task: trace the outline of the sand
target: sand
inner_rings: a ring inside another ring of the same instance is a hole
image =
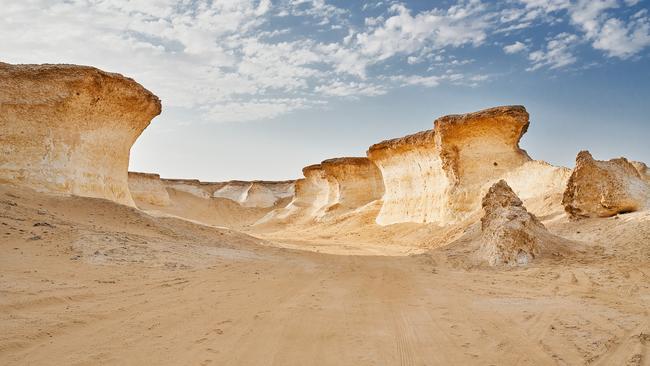
[[[442,233],[434,227],[392,226],[341,235],[323,229],[301,242],[298,232],[283,244],[279,234],[243,233],[171,217],[162,217],[100,199],[44,195],[30,190],[0,185],[0,365],[530,365],[650,365],[650,213],[643,211],[605,219],[589,219],[573,222],[553,214],[543,222],[550,231],[576,243],[574,253],[539,258],[526,267],[492,268],[469,260],[480,224],[469,225],[459,233]],[[425,232],[457,240],[437,249],[393,239]],[[338,255],[315,252],[326,247]],[[341,223],[328,226],[341,231]],[[365,240],[350,240],[355,235]]]

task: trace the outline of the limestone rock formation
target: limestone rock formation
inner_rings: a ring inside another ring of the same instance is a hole
[[[365,157],[345,157],[325,160],[321,163],[308,166],[302,169],[304,178],[295,181],[295,193],[292,200],[286,207],[273,211],[263,218],[258,224],[273,222],[300,222],[319,221],[325,219],[335,212],[339,213],[356,209],[381,198],[383,193],[383,182],[380,171],[375,164]]]
[[[381,142],[370,147],[367,155],[381,170],[385,187],[384,202],[376,222],[383,225],[404,222],[437,223],[447,223],[461,220],[480,208],[481,187],[531,160],[529,156],[517,144],[529,126],[528,114],[523,106],[503,106],[467,114],[444,116],[434,121],[434,129],[401,138]]]
[[[346,157],[344,158],[336,158],[323,161],[321,165],[329,179],[329,190],[328,209],[332,209],[336,207],[349,208],[356,208],[381,198],[384,192],[383,182],[381,173],[375,164],[365,157]]]
[[[128,186],[128,168],[130,148],[140,134],[161,111],[161,104],[158,98],[135,81],[118,74],[105,72],[92,67],[69,65],[15,65],[0,63],[0,168],[0,182],[27,186],[42,191],[109,199],[123,204],[134,205]]]
[[[245,207],[261,207],[265,208],[274,206],[281,200],[285,198],[292,197],[294,192],[294,181],[227,181],[224,186],[213,192],[213,197],[217,197],[226,198],[236,202]]]
[[[132,197],[136,203],[142,202],[153,205],[162,206],[166,206],[171,203],[169,195],[165,187],[158,174],[134,172],[128,172],[128,179],[129,189]]]
[[[566,187],[562,202],[568,215],[573,218],[598,217],[607,217],[622,213],[640,210],[650,206],[650,184],[640,175],[639,170],[625,158],[612,159],[608,161],[596,161],[588,151],[581,151],[576,157],[576,165]]]
[[[650,169],[645,163],[637,161],[630,161],[630,162],[635,168],[639,173],[641,177],[649,183],[650,183]]]
[[[484,211],[484,215],[481,220],[481,245],[478,254],[491,265],[523,265],[527,264],[540,254],[541,249],[544,245],[543,241],[549,238],[550,236],[543,224],[533,215],[528,212],[521,201],[504,180],[500,180],[489,189],[482,201],[482,207]]]
[[[207,199],[211,198],[213,194],[214,189],[218,189],[226,183],[214,183],[202,182],[198,180],[194,179],[161,179],[166,188],[170,188],[179,191],[191,194],[197,197]]]

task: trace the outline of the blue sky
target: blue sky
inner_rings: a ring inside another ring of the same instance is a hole
[[[531,115],[531,127],[521,143],[532,157],[571,167],[577,151],[588,148],[599,160],[622,156],[650,163],[650,12],[647,0],[382,1],[274,0],[204,1],[174,0],[133,1],[123,0],[84,1],[8,0],[0,8],[0,60],[12,63],[70,63],[91,65],[133,77],[163,100],[163,114],[155,119],[132,149],[131,170],[157,172],[166,177],[198,178],[204,180],[296,178],[303,166],[336,156],[363,156],[367,147],[377,141],[431,128],[434,118],[451,113],[463,113],[502,104],[525,104]]]

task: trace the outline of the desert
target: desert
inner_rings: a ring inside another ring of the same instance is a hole
[[[643,164],[620,159],[597,161],[586,151],[578,154],[575,168],[556,167],[533,159],[517,145],[530,121],[524,106],[506,106],[436,119],[434,129],[370,146],[367,157],[333,158],[301,169],[304,177],[295,181],[251,181],[205,182],[189,179],[163,179],[156,173],[127,172],[129,146],[160,109],[158,99],[132,80],[92,68],[67,65],[0,65],[2,149],[1,174],[2,235],[0,277],[2,286],[0,356],[3,364],[278,364],[402,364],[564,364],[635,365],[649,364],[650,188]],[[102,166],[84,161],[103,148]],[[106,104],[83,112],[98,99]]]
[[[8,1],[0,6],[0,366],[45,365],[441,366],[454,365],[650,366],[650,53],[650,8],[645,0],[379,1],[296,0]]]

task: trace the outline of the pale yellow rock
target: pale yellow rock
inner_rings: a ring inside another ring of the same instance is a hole
[[[161,104],[158,98],[133,80],[118,74],[105,72],[92,67],[69,65],[13,65],[0,62],[0,151],[0,182],[29,187],[40,191],[103,198],[127,205],[134,205],[128,186],[128,170],[130,148],[141,133],[161,111]]]
[[[344,158],[336,158],[323,161],[321,165],[328,179],[329,185],[328,209],[339,208],[357,208],[382,197],[384,192],[383,182],[381,173],[375,164],[365,157],[346,157]]]
[[[528,212],[521,201],[504,180],[500,180],[489,189],[482,201],[482,207],[484,211],[484,215],[481,220],[481,244],[478,255],[489,264],[493,266],[498,265],[526,265],[539,255],[544,245],[544,241],[550,239],[551,235],[537,218]]]
[[[128,179],[129,189],[132,197],[136,203],[143,202],[154,205],[161,206],[166,206],[171,203],[169,195],[165,187],[158,174],[134,172],[128,172]]]
[[[568,215],[573,218],[596,217],[607,217],[622,213],[637,211],[650,207],[650,183],[640,175],[640,171],[643,167],[637,164],[638,168],[624,158],[612,159],[608,161],[599,161],[594,159],[588,151],[581,151],[576,158],[576,165],[568,182],[563,199],[563,204]]]
[[[385,190],[384,203],[377,218],[377,223],[383,225],[406,222],[446,224],[462,220],[480,208],[481,191],[483,186],[494,181],[532,159],[517,144],[529,125],[528,114],[523,106],[503,106],[467,114],[444,116],[434,121],[434,129],[405,137],[386,141],[370,146],[368,156],[379,168],[383,177]]]
[[[294,181],[227,181],[224,186],[218,189],[213,193],[213,197],[217,197],[226,198],[234,201],[245,207],[260,207],[265,208],[274,206],[281,200],[285,198],[292,197],[294,192]]]

